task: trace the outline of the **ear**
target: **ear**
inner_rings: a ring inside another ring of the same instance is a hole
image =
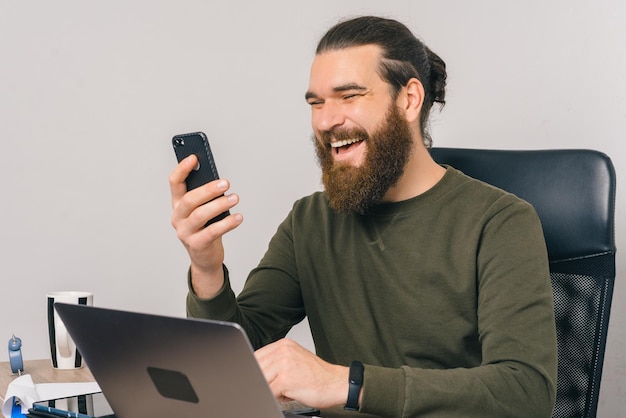
[[[416,78],[411,78],[398,94],[397,104],[399,108],[405,112],[406,119],[410,123],[414,122],[419,119],[419,117],[424,100],[424,88],[421,82]]]

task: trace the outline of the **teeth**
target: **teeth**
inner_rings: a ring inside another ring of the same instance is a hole
[[[331,147],[336,148],[348,145],[360,141],[359,139],[347,139],[341,141],[331,142]]]

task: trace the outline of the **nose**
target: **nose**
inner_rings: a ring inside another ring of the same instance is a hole
[[[321,107],[312,109],[312,126],[315,132],[319,132],[330,131],[335,128],[344,124],[346,119],[345,115],[342,111],[340,106],[330,101],[326,101]]]

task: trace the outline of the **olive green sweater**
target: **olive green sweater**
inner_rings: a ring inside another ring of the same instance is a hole
[[[307,316],[318,356],[332,363],[346,365],[355,359],[366,364],[360,412],[385,417],[550,417],[556,392],[556,339],[552,295],[546,250],[539,220],[532,206],[512,195],[468,177],[449,166],[443,179],[426,193],[406,201],[382,204],[365,215],[340,215],[329,208],[326,196],[321,191],[298,201],[278,229],[258,267],[253,270],[237,300],[228,282],[222,292],[212,300],[201,300],[190,290],[187,302],[188,316],[239,322],[244,328],[256,348],[284,337],[290,328]]]

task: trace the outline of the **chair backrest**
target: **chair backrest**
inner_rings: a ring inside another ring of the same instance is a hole
[[[529,202],[534,206],[541,220],[549,256],[551,277],[553,287],[559,356],[557,390],[557,397],[553,417],[596,417],[597,406],[615,276],[614,210],[615,206],[615,172],[610,158],[602,153],[590,150],[534,150],[530,151],[433,148],[430,153],[438,163],[452,166],[470,176],[508,191]]]

